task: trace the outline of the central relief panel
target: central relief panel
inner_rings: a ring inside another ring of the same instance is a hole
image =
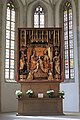
[[[28,60],[29,64],[29,74],[27,78],[28,79],[49,79],[49,75],[50,77],[49,73],[53,72],[51,70],[50,55],[50,48],[49,47],[47,48],[43,47],[45,48],[41,47],[35,47],[33,48],[32,49],[30,55],[29,57],[28,55],[29,59],[28,57],[29,62]]]

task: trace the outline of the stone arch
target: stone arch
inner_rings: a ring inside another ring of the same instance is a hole
[[[15,6],[15,11],[17,9],[18,10],[19,9],[19,5],[17,0],[11,0],[13,3]],[[10,0],[6,0],[4,3],[5,4],[7,4]]]
[[[17,18],[16,24],[19,24],[19,17],[20,9],[19,2],[16,0],[11,0],[12,1],[15,7],[16,15],[16,20]],[[4,14],[6,18],[6,6],[7,4],[10,0],[5,0],[7,1],[3,1],[3,9],[5,10],[5,14]]]
[[[44,26],[47,27],[48,25],[47,26],[48,16],[48,12],[46,6],[40,1],[39,1],[35,3],[32,8],[32,13],[31,11],[32,15],[32,18],[31,16],[32,21],[35,21],[33,19],[34,17],[34,13],[35,9],[39,4],[44,10]],[[33,22],[32,22],[32,26],[33,26]]]
[[[63,7],[65,3],[66,2],[70,2],[72,6],[72,10],[73,9],[72,0],[68,0],[66,1],[67,0],[62,0],[62,1],[59,6],[59,16],[60,20],[59,25],[62,26],[63,21],[62,17],[63,19]]]

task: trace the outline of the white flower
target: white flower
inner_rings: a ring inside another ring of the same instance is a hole
[[[66,92],[62,91],[58,93],[61,95],[65,95],[65,93]]]
[[[26,94],[33,94],[33,91],[30,89],[26,91]]]
[[[16,90],[15,95],[17,96],[22,95],[22,91],[20,90]]]
[[[51,90],[51,89],[47,91],[47,94],[52,93],[54,93],[54,90]]]

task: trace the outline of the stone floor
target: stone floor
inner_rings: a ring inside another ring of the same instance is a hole
[[[16,116],[16,113],[0,113],[0,120],[80,120],[80,113],[63,113],[66,115],[60,116]]]

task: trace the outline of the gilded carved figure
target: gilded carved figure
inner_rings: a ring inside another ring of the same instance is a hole
[[[20,63],[20,70],[22,70],[24,66],[24,52],[22,50],[21,54]]]
[[[49,71],[48,76],[48,80],[53,80],[53,75],[51,71]]]
[[[55,55],[53,59],[54,67],[55,68],[54,71],[54,78],[59,79],[60,77],[60,55],[58,49],[55,50]]]
[[[33,79],[33,75],[36,71],[37,72],[39,65],[38,60],[36,54],[36,52],[33,48],[33,51],[31,52],[33,52],[30,59],[30,71],[27,78],[28,80]]]
[[[26,74],[27,72],[27,57],[25,53],[23,52],[25,51],[21,51],[20,55],[21,53],[20,62],[20,69],[19,67],[20,71],[20,74]]]
[[[48,51],[46,49],[44,52],[43,60],[40,61],[40,66],[43,72],[44,72],[48,73],[50,64],[50,59],[48,55]]]
[[[33,49],[33,54],[31,55],[30,66],[30,70],[33,71],[38,68],[38,60],[36,55],[36,51],[34,50]]]

